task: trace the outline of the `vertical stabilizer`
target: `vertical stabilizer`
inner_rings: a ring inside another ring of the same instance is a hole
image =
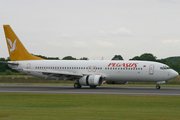
[[[26,49],[18,38],[9,25],[3,25],[6,39],[8,49],[10,58],[11,61],[15,61],[30,60],[45,60],[43,59],[30,54]]]

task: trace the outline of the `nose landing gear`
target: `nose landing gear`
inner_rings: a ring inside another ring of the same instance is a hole
[[[168,82],[166,81],[158,81],[156,87],[156,89],[160,89],[162,87],[158,84],[164,84]]]

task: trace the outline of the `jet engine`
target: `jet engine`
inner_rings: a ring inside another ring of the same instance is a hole
[[[79,83],[80,85],[93,86],[99,86],[103,84],[103,77],[100,75],[86,75],[88,76],[84,76],[79,79]]]

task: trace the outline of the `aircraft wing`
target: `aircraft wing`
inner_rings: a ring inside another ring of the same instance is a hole
[[[47,79],[51,77],[57,77],[57,80],[70,80],[77,79],[83,76],[83,74],[82,73],[78,73],[65,71],[61,71],[47,70],[37,70],[27,69],[23,69],[23,71],[31,72],[35,72],[42,73],[44,75],[46,75],[45,79]]]

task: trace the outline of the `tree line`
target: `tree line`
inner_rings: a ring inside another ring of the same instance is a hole
[[[128,60],[133,60],[148,61],[153,61],[162,63],[167,65],[171,68],[175,70],[179,73],[180,73],[180,57],[170,57],[163,59],[157,59],[157,57],[150,53],[145,53],[139,56],[136,56]],[[8,70],[10,70],[14,72],[16,72],[15,70],[11,70],[8,66],[7,64],[1,64],[0,62],[0,72],[4,72]],[[71,56],[67,56],[61,59],[64,60],[90,60],[86,57],[83,57],[78,59]],[[40,57],[47,60],[60,60],[59,57],[48,57],[40,55],[34,55]],[[114,57],[110,60],[123,60],[123,57],[120,55],[114,55]],[[0,58],[0,61],[10,61],[10,60],[9,56],[8,58],[4,59],[6,58]]]

